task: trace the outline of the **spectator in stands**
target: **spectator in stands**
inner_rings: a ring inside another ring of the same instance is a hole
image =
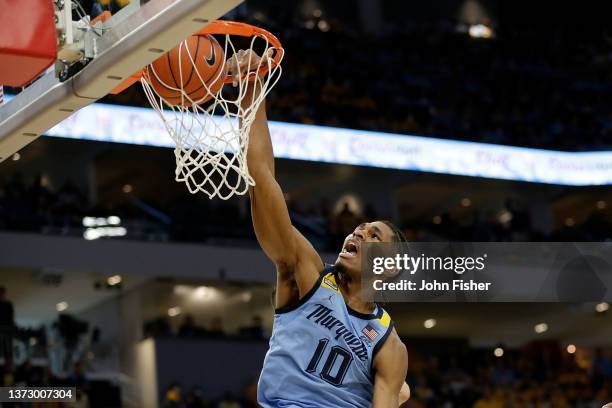
[[[182,394],[182,390],[179,384],[172,384],[164,394],[164,398],[161,405],[162,408],[182,408],[184,407]]]
[[[259,406],[257,399],[257,390],[258,378],[254,378],[245,388],[244,393],[244,402],[245,408],[258,408]]]
[[[252,319],[252,324],[249,326],[240,328],[240,336],[251,339],[261,339],[265,338],[265,336],[262,319],[260,315],[255,315]]]
[[[499,395],[494,395],[488,387],[483,396],[474,404],[474,408],[504,408],[504,404]]]
[[[145,336],[154,336],[152,337],[159,336],[163,337],[166,336],[170,336],[172,333],[171,329],[170,324],[166,316],[162,316],[157,318],[152,321],[145,323],[144,332]]]
[[[13,352],[12,351],[12,343],[13,333],[15,326],[14,308],[12,302],[9,301],[6,296],[6,289],[4,286],[0,286],[0,357],[3,357],[7,359],[12,359]]]
[[[185,399],[185,408],[203,408],[208,406],[204,396],[203,390],[199,387],[194,387],[190,392]]]
[[[214,317],[211,321],[209,327],[207,331],[206,336],[212,338],[222,338],[226,337],[224,330],[223,320],[219,317]]]
[[[179,328],[178,335],[182,337],[194,337],[202,335],[203,330],[197,326],[196,326],[193,315],[189,314],[186,314],[180,327]]]
[[[220,400],[219,400],[215,406],[217,408],[241,408],[241,405],[239,401],[235,398],[231,392],[226,392]]]
[[[345,202],[342,208],[339,213],[332,218],[331,225],[331,230],[333,238],[332,246],[336,244],[343,241],[346,236],[354,230],[354,226],[358,224],[358,218],[352,210],[351,210],[348,202]]]
[[[86,387],[87,383],[86,377],[83,371],[83,363],[79,361],[74,364],[72,372],[68,378],[67,377],[67,382],[73,387],[82,388]]]

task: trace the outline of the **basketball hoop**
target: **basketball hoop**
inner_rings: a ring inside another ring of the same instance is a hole
[[[176,144],[174,151],[176,160],[175,180],[179,182],[184,182],[191,193],[203,192],[210,198],[218,197],[225,200],[235,195],[244,195],[255,183],[248,170],[247,153],[250,129],[260,104],[278,81],[282,71],[280,64],[284,55],[284,50],[276,37],[265,30],[247,24],[227,21],[214,21],[194,36],[223,36],[223,66],[215,71],[213,78],[203,78],[197,67],[198,61],[191,52],[193,37],[184,41],[172,51],[178,64],[179,79],[163,82],[163,75],[153,62],[143,70],[140,81],[149,101],[162,120],[170,136]],[[240,49],[246,49],[270,57],[259,60],[255,68],[247,72],[238,72],[235,78],[227,73],[226,60]],[[249,81],[261,91],[251,94],[250,100],[246,100]],[[184,64],[194,65],[188,78],[183,78]],[[214,57],[214,48],[219,46],[213,38],[208,44]],[[241,48],[234,44],[238,41],[247,41],[248,45]],[[224,87],[222,83],[229,84],[237,81],[237,87]],[[165,92],[159,92],[161,82]]]

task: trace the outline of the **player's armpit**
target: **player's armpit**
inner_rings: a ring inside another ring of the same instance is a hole
[[[374,362],[375,375],[374,382],[373,408],[397,408],[403,401],[399,398],[405,398],[405,394],[401,392],[405,382],[408,365],[408,354],[406,348],[399,338],[395,330],[382,347],[376,356]]]
[[[299,299],[309,292],[317,282],[320,274],[324,266],[322,261],[318,254],[307,240],[297,229],[293,228],[296,235],[296,246],[298,262],[293,266],[277,264],[277,278],[275,302],[277,308],[283,308],[292,306],[299,301]]]

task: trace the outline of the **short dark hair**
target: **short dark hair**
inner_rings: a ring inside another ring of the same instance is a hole
[[[396,245],[398,252],[403,252],[407,250],[407,244],[410,243],[400,228],[390,221],[386,220],[379,220],[391,229],[393,233],[393,241]],[[392,282],[402,276],[402,275],[406,270],[400,269],[397,274],[391,277],[386,278],[385,281]]]
[[[386,220],[381,220],[381,222],[387,226],[392,230],[394,235],[393,238],[393,242],[402,243],[407,243],[408,241],[401,229],[395,225],[395,224],[390,221]]]

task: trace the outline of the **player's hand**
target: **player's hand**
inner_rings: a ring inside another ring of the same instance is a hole
[[[262,58],[252,50],[248,50],[240,50],[226,61],[227,71],[232,79],[232,85],[235,87],[239,85],[240,79],[239,77],[245,78],[247,74],[253,71],[265,66],[270,63],[272,55],[274,51],[270,48]]]

